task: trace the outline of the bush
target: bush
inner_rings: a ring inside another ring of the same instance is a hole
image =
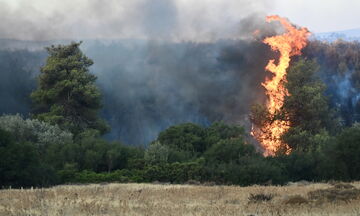
[[[345,180],[360,180],[360,156],[359,158],[360,152],[360,124],[356,124],[352,127],[346,129],[337,137],[336,146],[334,150],[334,159],[337,164],[341,164],[346,174]]]
[[[184,183],[190,180],[196,180],[198,181],[202,179],[203,173],[203,160],[199,160],[194,162],[190,162],[180,163],[179,162],[168,164],[162,164],[149,166],[145,167],[144,174],[144,180],[147,182],[152,182],[156,181],[163,182],[180,183]]]
[[[305,180],[310,181],[314,179],[316,179],[317,175],[316,170],[318,160],[317,159],[317,154],[315,153],[303,153],[295,152],[288,155],[275,157],[273,160],[282,165],[284,168],[285,173],[291,181],[296,181]]]
[[[254,146],[252,145],[246,144],[242,138],[238,138],[236,139],[232,139],[222,140],[215,144],[209,149],[206,151],[204,155],[207,161],[213,163],[239,163],[242,157],[260,156],[256,153]]]
[[[72,173],[71,178],[69,178],[65,181],[62,183],[93,183],[114,182],[122,183],[135,182],[143,182],[143,172],[139,170],[132,170],[130,171],[125,169],[123,170],[117,170],[110,173],[98,173],[88,170],[86,170],[79,172]]]
[[[0,117],[0,128],[11,133],[12,134],[16,134],[15,140],[19,142],[31,142],[35,144],[40,147],[47,146],[53,144],[57,144],[61,145],[72,142],[73,135],[69,132],[61,130],[57,125],[51,125],[47,123],[34,119],[25,119],[18,114],[16,115],[4,115]]]
[[[246,163],[242,163],[239,168],[239,173],[240,177],[237,183],[241,185],[262,184],[284,184],[287,180],[287,176],[282,167],[277,164],[271,162],[270,160],[261,158],[255,159],[250,158]]]
[[[264,202],[271,201],[274,197],[276,195],[272,194],[268,194],[260,193],[258,194],[250,194],[250,196],[248,198],[249,202]]]
[[[66,163],[63,169],[58,171],[57,176],[58,174],[61,183],[71,183],[74,179],[75,175],[78,171],[77,166],[77,164],[73,163]]]
[[[56,183],[56,178],[54,170],[50,167],[42,163],[41,163],[38,151],[33,144],[27,142],[21,143],[15,142],[10,133],[9,133],[0,129],[0,186],[24,187],[35,186],[47,186]]]
[[[146,163],[147,164],[151,165],[164,163],[168,162],[169,153],[169,149],[167,146],[163,145],[158,141],[152,143],[145,152],[144,159]]]
[[[358,199],[360,196],[360,190],[352,187],[345,187],[347,188],[341,187],[337,187],[336,186],[326,189],[321,189],[309,192],[308,195],[311,200],[318,201],[333,201],[331,202],[338,201],[344,201],[346,202],[354,199]]]
[[[157,140],[164,145],[169,147],[173,149],[194,152],[203,152],[205,149],[205,144],[203,139],[205,131],[201,126],[191,123],[186,123],[174,126],[173,126],[160,133]]]

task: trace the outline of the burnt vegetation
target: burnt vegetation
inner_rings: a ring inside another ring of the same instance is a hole
[[[274,116],[269,116],[261,106],[256,106],[251,110],[251,106],[264,101],[260,84],[265,76],[264,68],[268,59],[273,55],[261,42],[233,41],[220,41],[216,43],[194,44],[190,43],[141,45],[133,41],[131,49],[119,43],[108,46],[100,44],[87,45],[84,54],[80,49],[80,43],[49,47],[46,51],[0,50],[0,112],[4,113],[0,118],[0,187],[16,187],[47,186],[66,183],[128,182],[199,183],[248,185],[255,184],[284,184],[290,181],[360,180],[360,127],[358,123],[360,114],[360,45],[356,42],[337,41],[331,44],[312,40],[304,51],[303,56],[292,59],[286,86],[290,94],[285,100],[283,109]],[[247,117],[251,111],[253,123],[260,124],[277,119],[284,119],[290,122],[292,128],[281,138],[293,150],[288,156],[281,148],[275,156],[264,157],[249,134],[250,125]],[[336,186],[326,191],[316,191],[309,195],[310,199],[352,199],[358,197],[358,190]],[[248,199],[266,201],[272,199],[272,194],[255,194]],[[130,52],[132,63],[124,54]]]

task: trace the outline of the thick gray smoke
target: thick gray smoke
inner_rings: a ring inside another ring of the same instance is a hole
[[[266,75],[264,69],[268,59],[273,58],[272,53],[266,45],[257,40],[225,40],[212,43],[196,43],[188,42],[176,43],[140,40],[122,40],[113,42],[89,41],[84,43],[83,50],[95,63],[91,70],[99,77],[97,82],[103,93],[104,101],[104,107],[102,114],[110,124],[112,130],[108,137],[112,139],[121,140],[129,144],[144,145],[155,139],[159,132],[172,125],[185,122],[193,122],[203,125],[207,125],[214,121],[223,121],[237,124],[246,125],[250,106],[254,103],[261,101],[264,94],[260,84]],[[35,86],[35,77],[38,73],[39,66],[43,64],[46,56],[44,51],[2,51],[2,57],[3,61],[0,65],[2,93],[0,108],[1,113],[15,113],[19,112],[25,114],[29,111],[29,101],[27,97]],[[10,71],[11,65],[16,65]]]
[[[269,48],[260,41],[239,41],[227,40],[214,43],[165,43],[137,41],[118,42],[107,45],[99,43],[86,48],[86,52],[96,63],[93,70],[99,78],[98,82],[104,93],[105,101],[104,114],[112,126],[111,138],[121,138],[128,143],[137,144],[144,144],[155,138],[160,131],[172,125],[185,122],[192,122],[206,125],[214,121],[222,121],[244,125],[248,123],[247,116],[251,105],[257,100],[261,100],[264,93],[260,84],[263,80],[265,75],[264,68],[268,59],[272,57]]]
[[[59,1],[37,0],[14,0],[8,1],[0,0],[0,38],[6,38],[26,40],[91,39],[127,38],[167,40],[178,41],[205,41],[229,38],[237,38],[253,32],[243,32],[239,26],[239,22],[250,15],[256,13],[262,13],[270,7],[270,2],[265,0],[195,0],[109,0],[105,1],[99,0],[63,0]]]
[[[28,114],[30,110],[29,104],[30,102],[29,94],[36,85],[36,76],[43,61],[46,56],[44,52],[32,52],[25,50],[18,50],[14,51],[0,50],[0,114],[7,113],[19,113]],[[5,43],[5,41],[1,41],[0,43]]]

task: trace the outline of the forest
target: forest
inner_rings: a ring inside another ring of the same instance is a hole
[[[216,44],[180,44],[151,45],[151,59],[143,53],[148,65],[165,64],[153,77],[142,77],[140,81],[127,75],[126,70],[151,70],[137,62],[110,65],[111,59],[105,59],[87,46],[87,53],[95,56],[94,61],[81,50],[82,43],[73,42],[66,45],[51,45],[46,48],[47,52],[23,50],[0,50],[0,96],[0,110],[3,114],[0,118],[0,187],[42,187],[70,183],[127,182],[207,183],[230,185],[276,184],[281,185],[291,181],[321,181],[336,180],[349,181],[360,180],[360,110],[360,43],[339,41],[330,43],[313,40],[308,45],[301,56],[293,58],[288,73],[286,87],[289,93],[285,98],[283,108],[274,116],[269,117],[260,104],[264,99],[259,96],[261,89],[260,83],[265,73],[266,56],[274,56],[261,42],[221,41]],[[249,124],[260,125],[278,119],[286,119],[292,127],[280,138],[291,150],[291,154],[280,148],[277,154],[265,157],[261,148],[249,134]],[[172,79],[167,77],[165,71],[186,83],[194,78],[186,88],[190,93],[173,84]],[[91,66],[98,70],[97,59],[108,66],[106,76],[92,71]],[[179,67],[169,66],[174,57],[183,60]],[[219,54],[210,61],[203,54],[215,52]],[[114,68],[122,66],[124,71],[116,75]],[[182,56],[177,56],[173,50],[182,50]],[[169,96],[175,98],[173,102],[165,101]],[[149,81],[147,86],[143,86],[143,79]],[[196,77],[188,75],[197,72]],[[126,80],[117,84],[117,80]],[[160,126],[153,126],[157,121]],[[223,73],[227,76],[221,80]],[[132,90],[136,87],[143,90]]]

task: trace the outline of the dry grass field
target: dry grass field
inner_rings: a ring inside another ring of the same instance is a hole
[[[351,184],[312,184],[300,183],[287,186],[252,186],[248,187],[226,186],[165,185],[153,184],[107,184],[97,185],[59,186],[47,189],[7,190],[0,190],[0,216],[87,216],[91,215],[112,216],[152,215],[157,216],[186,215],[242,215],[246,216],[267,215],[360,215],[360,182],[355,182]]]

